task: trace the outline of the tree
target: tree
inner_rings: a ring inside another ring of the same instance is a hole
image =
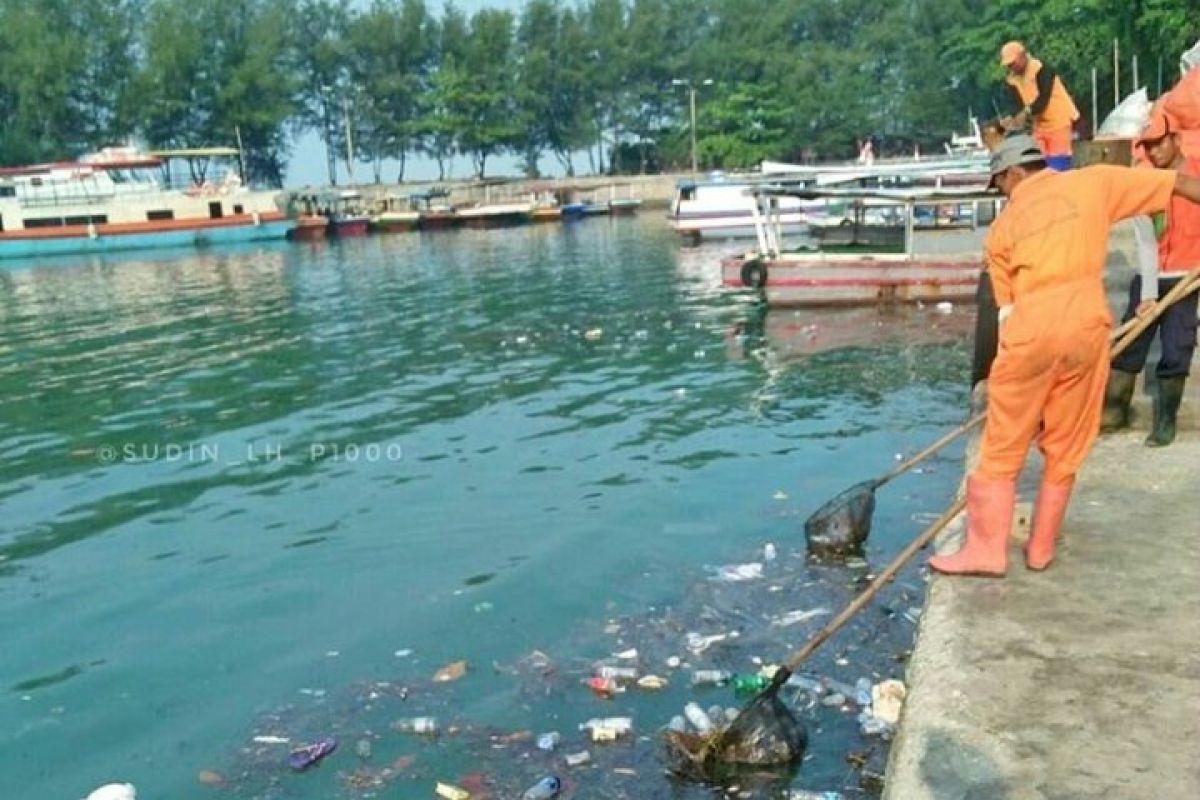
[[[382,161],[386,158],[395,158],[401,161],[399,180],[403,179],[405,158],[416,139],[420,96],[429,90],[429,76],[434,49],[431,43],[432,21],[423,0],[406,0],[399,6],[392,0],[376,0],[367,11],[353,18],[349,26],[350,80],[356,91],[355,138],[361,152],[373,162],[375,182],[381,182]]]
[[[330,183],[337,186],[336,164],[337,154],[345,144],[343,118],[350,89],[347,31],[350,20],[349,0],[303,0],[292,14],[291,37],[295,68],[301,77],[300,100],[302,110],[297,120],[298,126],[315,129],[325,143]]]
[[[288,148],[285,125],[297,110],[294,85],[288,67],[289,43],[284,33],[289,7],[286,0],[154,0],[149,4],[144,43],[145,62],[134,80],[140,101],[137,128],[153,147],[174,148],[234,144],[240,137],[244,150],[246,179],[280,186]]]
[[[423,95],[418,101],[414,130],[420,150],[437,160],[440,181],[446,179],[446,164],[458,149],[460,132],[468,123],[458,112],[463,106],[462,96],[467,83],[466,64],[469,32],[467,19],[451,2],[447,2],[440,22],[430,21],[430,40],[437,42]]]
[[[483,8],[472,17],[463,66],[451,98],[451,115],[462,123],[457,137],[462,150],[471,156],[476,177],[484,178],[488,157],[512,149],[517,145],[521,130],[511,91],[512,76],[514,72],[513,45],[513,17],[510,12]]]

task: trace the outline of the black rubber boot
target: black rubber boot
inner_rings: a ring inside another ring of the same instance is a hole
[[[1175,439],[1177,414],[1181,403],[1186,382],[1186,377],[1160,378],[1158,382],[1159,387],[1154,406],[1154,415],[1152,429],[1144,444],[1150,447],[1162,447],[1171,444]]]
[[[1101,433],[1109,433],[1126,428],[1130,423],[1130,405],[1137,375],[1117,369],[1112,369],[1105,392],[1101,426]]]

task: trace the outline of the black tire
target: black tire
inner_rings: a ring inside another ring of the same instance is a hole
[[[763,288],[768,280],[768,273],[766,265],[760,259],[750,259],[743,264],[740,274],[741,280],[744,286],[757,289]]]

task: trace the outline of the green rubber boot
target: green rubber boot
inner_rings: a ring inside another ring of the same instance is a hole
[[[1186,377],[1160,378],[1158,393],[1155,399],[1152,431],[1144,443],[1150,447],[1162,447],[1173,443],[1176,433],[1176,420],[1186,384]]]
[[[1130,423],[1130,405],[1136,381],[1137,374],[1112,369],[1105,392],[1101,424],[1101,433],[1111,433],[1128,427]]]

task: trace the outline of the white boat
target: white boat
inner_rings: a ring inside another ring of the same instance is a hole
[[[277,202],[280,193],[246,188],[233,168],[222,169],[220,162],[238,155],[233,148],[208,148],[145,153],[130,147],[109,148],[74,161],[0,169],[0,259],[146,248],[201,245],[283,238],[292,224]],[[173,176],[169,166],[180,161],[189,163],[188,175],[181,183]]]
[[[722,283],[725,287],[760,291],[768,306],[791,307],[967,300],[974,298],[982,265],[983,231],[971,229],[924,235],[916,227],[917,207],[992,205],[999,195],[976,189],[831,189],[778,184],[759,186],[752,190],[758,248],[722,260]],[[805,200],[874,201],[902,209],[904,235],[899,244],[784,250],[782,228],[779,222],[781,202],[784,198]],[[982,216],[977,213],[969,215],[974,221]]]
[[[762,162],[759,174],[730,177],[719,176],[703,181],[679,181],[669,217],[672,227],[687,241],[756,237],[750,189],[784,179],[792,186],[863,188],[967,187],[985,189],[990,179],[987,155],[959,154],[926,159],[878,161],[869,166],[859,164],[808,166],[769,161]],[[880,225],[894,223],[895,204],[870,197],[858,198],[858,219],[852,219],[850,205],[842,198],[829,196],[824,199],[803,200],[797,197],[779,197],[781,230],[784,235],[793,236],[806,233],[811,228],[845,225],[852,222]]]
[[[682,180],[677,183],[675,196],[668,217],[674,230],[685,240],[697,243],[703,240],[718,240],[736,238],[751,238],[755,236],[754,215],[754,200],[747,192],[759,178],[754,177],[734,179],[717,176],[706,181]],[[810,203],[807,208],[798,200],[788,199],[782,207],[781,223],[785,234],[800,234],[806,230],[811,217],[815,219],[825,216],[823,204]]]
[[[509,202],[505,203],[489,203],[473,206],[457,207],[457,220],[461,225],[471,228],[489,228],[523,224],[530,221],[534,206],[532,202]]]

